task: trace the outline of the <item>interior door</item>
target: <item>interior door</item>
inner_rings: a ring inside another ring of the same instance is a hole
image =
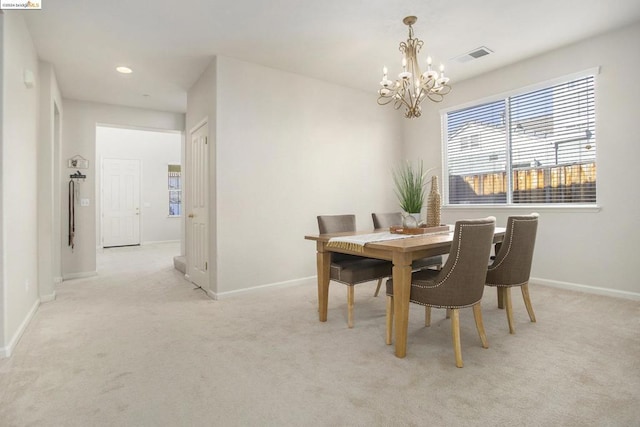
[[[103,191],[102,210],[102,227],[103,247],[140,245],[140,161],[129,159],[103,159],[103,168],[102,187]]]
[[[187,211],[187,217],[186,221],[187,237],[186,253],[187,259],[187,275],[189,280],[208,291],[208,173],[209,164],[208,159],[208,125],[205,123],[191,132],[191,141],[186,154],[187,178]]]

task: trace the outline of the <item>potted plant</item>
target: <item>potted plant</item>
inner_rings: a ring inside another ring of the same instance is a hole
[[[393,177],[396,189],[395,190],[402,210],[416,218],[416,222],[420,223],[420,213],[425,201],[425,189],[427,182],[427,174],[433,169],[424,170],[423,161],[420,162],[419,168],[414,168],[411,163],[408,161],[393,171]]]

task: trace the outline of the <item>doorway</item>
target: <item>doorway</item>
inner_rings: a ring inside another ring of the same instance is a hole
[[[108,159],[104,158],[102,165],[103,174],[102,181],[103,190],[102,195],[102,247],[140,245],[140,161],[136,159]]]
[[[168,165],[182,165],[183,132],[146,129],[135,129],[111,125],[102,124],[96,126],[96,163],[102,166],[102,171],[96,175],[96,228],[96,237],[98,248],[157,243],[179,242],[181,239],[183,218],[180,211],[176,215],[175,200],[171,205],[172,195],[175,199],[175,190],[171,191],[171,171]]]
[[[186,230],[186,249],[187,279],[207,292],[209,291],[209,264],[208,260],[209,254],[209,194],[208,190],[209,166],[208,123],[204,121],[190,131],[190,142],[186,147],[186,160],[188,175],[188,186]]]

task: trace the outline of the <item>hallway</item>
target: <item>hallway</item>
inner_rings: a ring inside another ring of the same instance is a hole
[[[175,388],[179,382],[174,376],[199,378],[202,374],[198,361],[204,354],[191,353],[194,349],[189,340],[213,314],[211,307],[215,302],[185,280],[180,272],[173,268],[173,256],[179,253],[179,243],[158,244],[105,249],[98,252],[98,275],[90,278],[66,281],[57,287],[57,299],[50,303],[42,304],[10,359],[0,360],[0,420],[2,425],[128,425],[161,424],[163,420],[152,415],[154,407],[163,407],[173,401],[198,398],[197,387],[188,390],[189,381],[182,382],[188,389]]]

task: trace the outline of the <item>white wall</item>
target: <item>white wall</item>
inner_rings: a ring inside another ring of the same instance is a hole
[[[53,68],[50,63],[39,62],[39,91],[40,101],[39,110],[40,114],[38,139],[39,139],[37,160],[38,168],[38,256],[39,294],[41,301],[49,301],[55,299],[55,283],[61,282],[61,262],[59,244],[61,238],[60,213],[60,195],[58,191],[60,184],[60,161],[59,157],[61,140],[62,100]]]
[[[204,121],[208,123],[209,177],[208,183],[209,195],[208,217],[209,231],[208,264],[209,284],[200,284],[205,291],[209,292],[217,286],[217,236],[216,232],[217,212],[216,139],[216,121],[217,101],[216,94],[217,58],[214,57],[209,65],[188,92],[187,99],[186,127],[185,138],[185,159],[187,159],[190,152],[191,140],[191,132]],[[190,184],[189,179],[188,162],[185,160],[185,189],[189,188]],[[190,233],[183,221],[186,240],[190,239]],[[183,199],[188,207],[188,190]],[[187,275],[190,268],[190,261],[187,256]],[[183,247],[183,254],[188,254],[187,248]],[[186,209],[184,214],[188,215]]]
[[[640,137],[638,131],[638,101],[640,97],[640,82],[637,77],[637,71],[640,67],[640,50],[636,48],[640,39],[640,23],[620,30],[583,41],[466,81],[453,82],[453,90],[442,104],[425,109],[420,120],[406,122],[406,151],[409,155],[422,158],[432,166],[441,166],[440,109],[452,107],[601,65],[601,72],[597,77],[596,86],[598,203],[601,207],[600,211],[586,210],[537,209],[541,215],[531,280],[552,285],[579,288],[583,286],[592,287],[591,291],[640,297],[640,282],[637,278],[635,267],[640,230],[637,226],[640,209],[635,173],[640,157]],[[450,222],[465,217],[496,215],[499,224],[505,224],[508,214],[527,212],[533,209],[494,208],[482,209],[443,209],[443,220]]]
[[[64,99],[63,104],[64,116],[63,120],[62,161],[63,165],[61,190],[63,202],[63,214],[61,219],[63,232],[61,253],[62,257],[63,275],[65,279],[95,274],[96,266],[96,195],[95,191],[97,167],[96,150],[96,124],[107,124],[125,127],[177,131],[184,131],[184,114],[164,112]],[[75,171],[66,167],[66,160],[78,154],[89,160],[89,169],[83,171],[87,176],[86,182],[80,184],[81,197],[90,199],[90,207],[76,207],[76,244],[73,253],[67,245],[68,219],[66,208],[66,202],[68,194],[67,187],[69,175]]]
[[[5,337],[5,319],[6,315],[5,310],[5,291],[4,256],[5,249],[4,244],[4,210],[3,206],[4,196],[4,183],[3,174],[0,172],[0,353],[0,357],[6,356]],[[4,168],[3,154],[4,150],[4,102],[4,76],[5,72],[4,67],[4,55],[5,51],[4,39],[4,14],[0,12],[0,46],[2,50],[0,53],[0,171]]]
[[[367,93],[301,76],[224,57],[217,57],[217,64],[216,185],[217,203],[217,284],[213,292],[219,295],[247,288],[309,278],[316,274],[315,244],[303,239],[304,235],[318,233],[316,215],[355,213],[358,229],[372,228],[371,212],[397,210],[397,205],[393,191],[391,169],[401,158],[402,118],[391,110],[377,105],[375,92]]]
[[[102,126],[98,126],[96,130],[96,155],[100,165],[103,159],[135,159],[140,160],[141,168],[140,206],[141,216],[141,243],[171,241],[178,241],[181,237],[180,217],[168,217],[169,210],[167,171],[168,164],[181,164],[182,133],[176,132],[164,132]],[[101,243],[101,200],[99,196],[96,201],[97,240]],[[96,177],[98,192],[101,185],[101,175],[99,172]]]
[[[2,278],[3,290],[2,306],[3,330],[0,345],[0,357],[9,355],[38,305],[38,244],[37,191],[38,175],[37,168],[38,124],[38,61],[31,37],[20,14],[8,12],[0,16],[3,21],[2,60],[3,85],[1,174],[2,216]],[[23,78],[25,70],[30,70],[35,76],[35,88],[26,88]]]

